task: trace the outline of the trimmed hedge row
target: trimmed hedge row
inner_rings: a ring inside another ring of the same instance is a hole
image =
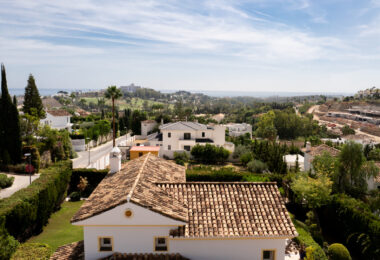
[[[291,213],[290,215],[293,223],[299,235],[293,239],[297,244],[301,245],[302,244],[306,246],[304,247],[313,247],[312,254],[314,258],[315,259],[322,260],[326,260],[328,259],[325,253],[318,243],[313,239],[306,225],[300,221],[295,219],[293,215]]]
[[[41,176],[26,188],[20,190],[11,196],[0,201],[0,218],[5,217],[5,227],[9,234],[21,241],[25,241],[29,237],[42,231],[43,227],[48,221],[51,214],[58,208],[65,197],[68,185],[71,175],[71,161],[61,161],[48,168],[42,170]]]
[[[319,214],[321,224],[324,230],[328,230],[335,237],[337,241],[344,243],[350,251],[356,255],[360,255],[368,259],[380,259],[380,218],[373,214],[365,203],[342,194],[336,194],[332,196],[330,203],[319,210]]]
[[[70,194],[73,192],[77,192],[79,191],[77,187],[80,181],[80,177],[86,178],[88,182],[88,184],[84,192],[82,192],[81,196],[85,197],[89,196],[92,192],[108,173],[109,171],[108,169],[100,170],[92,169],[80,168],[78,169],[73,169],[70,181],[68,194]]]

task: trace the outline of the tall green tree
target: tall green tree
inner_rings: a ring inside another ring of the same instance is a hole
[[[120,90],[115,86],[109,86],[106,91],[105,93],[105,97],[112,100],[112,116],[113,122],[112,120],[113,128],[113,147],[115,147],[116,130],[115,125],[115,100],[123,96]]]
[[[4,164],[15,163],[20,162],[21,158],[21,142],[20,127],[19,116],[17,108],[13,103],[10,95],[8,91],[5,68],[3,64],[1,64],[1,88],[0,111],[0,163]]]
[[[25,88],[24,100],[23,111],[24,113],[31,114],[33,107],[36,111],[39,118],[43,118],[45,117],[45,113],[42,102],[39,92],[35,83],[35,80],[32,74],[30,74],[28,80],[27,85]]]

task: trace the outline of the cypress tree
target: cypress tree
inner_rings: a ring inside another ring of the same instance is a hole
[[[43,106],[42,101],[40,97],[39,92],[35,83],[35,80],[32,74],[30,74],[28,80],[27,86],[25,88],[23,111],[25,113],[32,114],[32,110],[36,109],[35,110],[39,118],[44,118],[45,116],[45,112]]]
[[[1,64],[1,85],[0,114],[0,150],[1,152],[0,157],[0,161],[4,164],[12,163],[16,163],[20,162],[21,158],[21,138],[20,129],[19,116],[17,108],[13,103],[7,87],[6,75],[5,68],[3,64]]]

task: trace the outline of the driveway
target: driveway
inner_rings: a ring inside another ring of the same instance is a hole
[[[12,186],[7,188],[3,189],[0,190],[0,198],[6,198],[10,196],[19,190],[28,186],[29,186],[30,179],[29,181],[29,175],[27,174],[5,174],[9,177],[13,177],[15,178],[13,183]],[[40,174],[33,174],[31,178],[32,182],[37,179],[39,178]]]

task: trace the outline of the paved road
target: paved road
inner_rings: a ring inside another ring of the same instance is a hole
[[[15,177],[14,181],[12,186],[5,189],[1,189],[0,192],[0,198],[5,198],[10,196],[14,193],[21,189],[26,187],[29,186],[29,175],[25,174],[5,174],[9,177]],[[39,178],[40,175],[38,174],[34,174],[36,175],[32,175],[32,182],[38,178]]]
[[[91,149],[90,152],[90,158],[91,162],[94,162],[100,158],[107,154],[112,150],[113,144],[112,140],[110,141],[97,147]],[[78,158],[73,159],[73,168],[84,168],[88,166],[89,164],[89,151],[84,151],[80,152],[77,152],[78,156]],[[121,144],[122,142],[126,141],[126,137],[125,136],[121,136],[115,140],[117,145]]]

